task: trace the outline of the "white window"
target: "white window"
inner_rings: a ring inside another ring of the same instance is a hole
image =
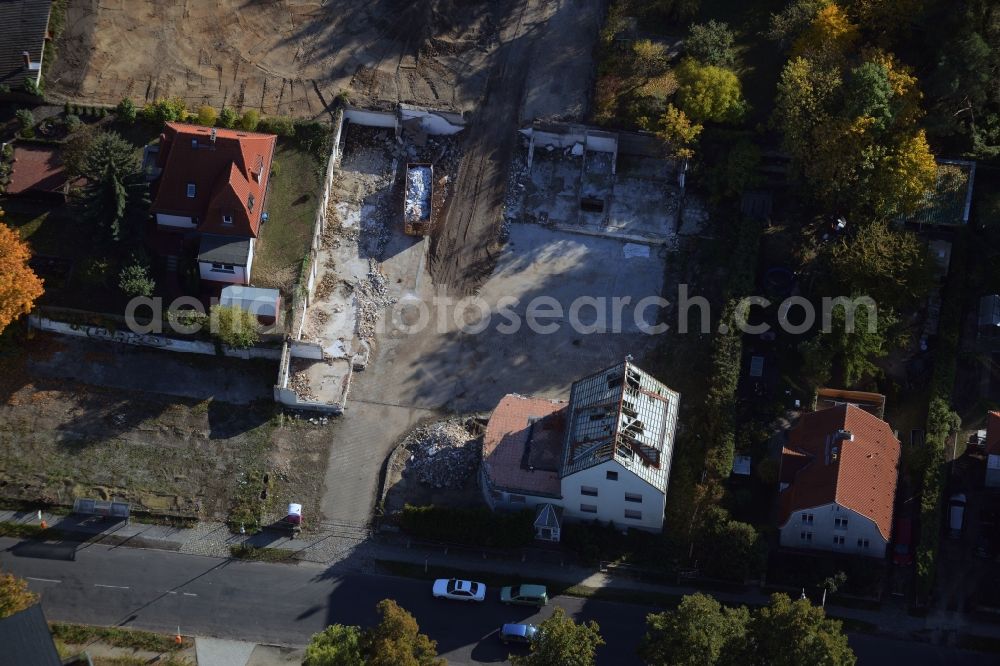
[[[224,214],[223,214],[223,224],[228,225],[229,225],[233,224],[233,220],[232,215]]]
[[[869,540],[867,539],[863,539],[859,538],[857,541],[858,548],[864,549],[868,549],[869,547]]]
[[[626,502],[638,503],[642,503],[642,494],[628,493],[626,492],[624,497]]]
[[[586,513],[597,513],[597,506],[590,504],[580,504],[580,511]]]
[[[804,531],[800,533],[800,540],[804,541],[811,542],[813,534],[812,532],[811,532]]]
[[[843,546],[845,542],[845,537],[843,536],[835,536],[834,535],[833,540],[834,545],[836,545]]]
[[[631,510],[626,509],[624,512],[625,519],[631,519],[640,520],[642,519],[642,515],[641,511]]]
[[[848,518],[835,518],[835,529],[839,529],[846,530],[848,526]]]
[[[814,519],[814,515],[810,513],[801,513],[801,520],[803,524],[812,525]]]
[[[581,495],[587,496],[591,496],[595,497],[598,496],[598,488],[590,486],[581,486]]]
[[[523,503],[527,500],[524,495],[512,494],[509,497],[511,503]]]
[[[230,264],[218,263],[213,263],[212,265],[211,272],[230,273],[235,273],[234,265]]]
[[[194,198],[196,195],[196,183],[187,183],[186,190],[186,194],[187,198]]]
[[[197,150],[199,147],[199,143],[197,138],[193,138],[192,137],[191,144],[192,149]]]

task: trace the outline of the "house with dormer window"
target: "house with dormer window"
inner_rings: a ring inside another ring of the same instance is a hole
[[[168,122],[160,136],[154,181],[151,186],[153,198],[151,209],[158,236],[173,236],[180,241],[175,247],[195,247],[201,280],[208,283],[250,285],[255,242],[259,235],[276,140],[275,135]]]
[[[826,551],[883,558],[891,535],[901,446],[889,425],[877,416],[853,404],[847,403],[803,415],[790,431],[782,453],[779,479],[778,518],[780,544],[784,547]]]

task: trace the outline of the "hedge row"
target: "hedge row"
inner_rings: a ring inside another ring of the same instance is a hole
[[[962,302],[964,286],[964,274],[960,269],[950,273],[943,293],[937,347],[930,386],[931,390],[927,422],[921,491],[920,536],[916,554],[918,597],[926,601],[933,587],[941,528],[941,504],[947,478],[944,473],[946,440],[954,424],[950,406],[957,370],[957,362],[962,316]],[[960,267],[964,265],[967,239],[964,233],[959,233],[953,243],[951,265]]]
[[[724,294],[726,301],[721,322],[727,327],[715,335],[712,356],[712,378],[703,409],[701,426],[706,440],[705,467],[712,476],[718,479],[729,478],[735,453],[736,397],[741,368],[743,346],[741,329],[736,325],[737,309],[742,298],[751,293],[754,287],[762,227],[758,221],[746,219],[740,223],[734,244],[735,250],[730,266],[731,270]]]
[[[400,516],[400,529],[415,537],[443,542],[485,547],[511,548],[529,545],[534,539],[534,513],[529,510],[512,513],[493,512],[485,508],[467,509],[455,509],[431,505],[425,506],[415,506],[406,504]]]

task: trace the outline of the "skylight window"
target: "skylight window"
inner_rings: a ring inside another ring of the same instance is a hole
[[[196,183],[187,183],[186,194],[187,198],[194,198],[196,195]]]

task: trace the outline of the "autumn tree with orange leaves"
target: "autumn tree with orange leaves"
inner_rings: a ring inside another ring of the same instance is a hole
[[[21,315],[30,312],[36,299],[43,293],[42,280],[38,278],[28,265],[31,249],[22,241],[17,233],[5,224],[0,223],[0,332]],[[0,221],[4,212],[0,209]]]

